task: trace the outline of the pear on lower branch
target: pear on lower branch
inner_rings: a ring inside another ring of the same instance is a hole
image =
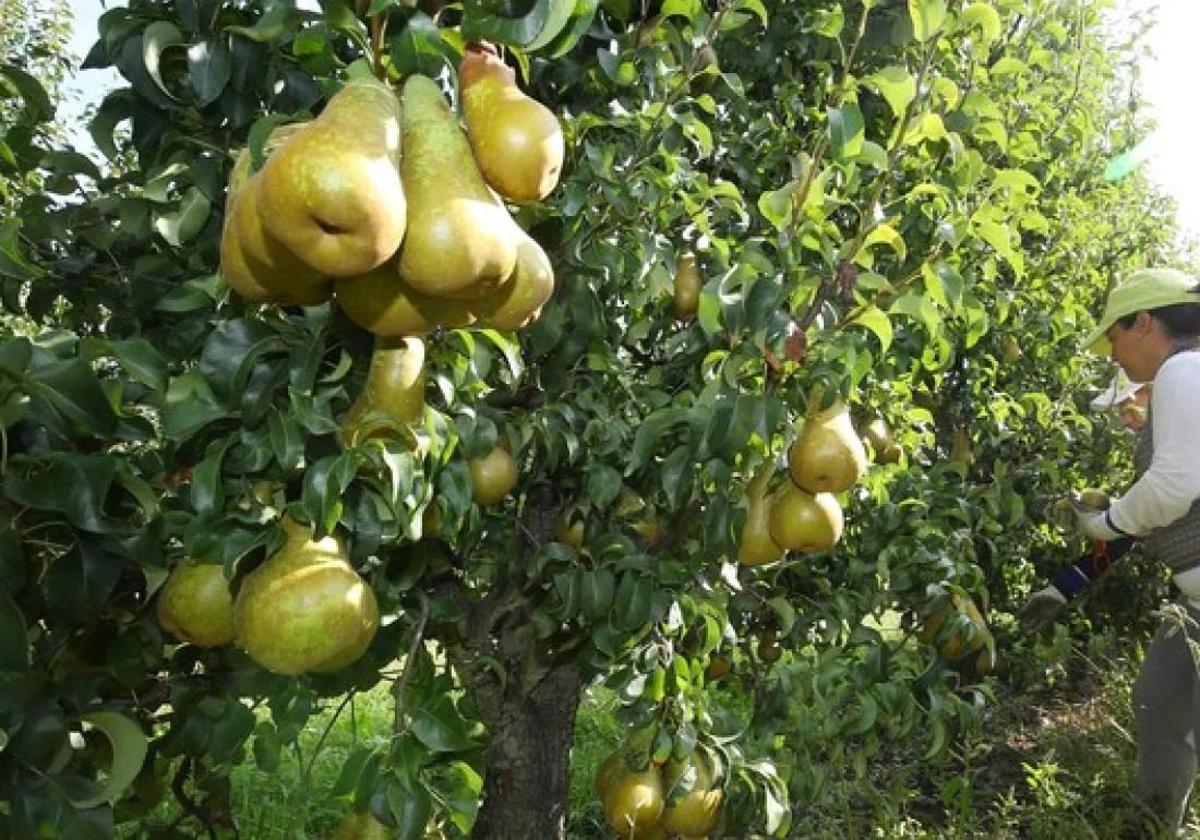
[[[406,231],[406,200],[400,176],[400,115],[398,99],[387,84],[369,76],[354,79],[333,95],[320,115],[290,137],[261,169],[262,183],[256,203],[267,230],[312,269],[330,277],[355,276],[382,264],[394,255]]]
[[[827,550],[840,540],[844,525],[843,513],[837,499],[830,493],[811,494],[797,487],[789,480],[771,498],[768,525],[771,539],[785,550],[812,552]]]
[[[285,516],[281,524],[288,538],[283,547],[245,577],[234,603],[234,623],[237,645],[264,668],[283,674],[334,672],[356,661],[367,649],[379,626],[379,611],[373,591],[349,564],[346,546],[332,535],[314,541],[313,529]]]
[[[234,634],[232,611],[232,600],[222,566],[218,564],[203,564],[189,560],[177,566],[172,572],[158,595],[157,616],[161,625],[182,641],[204,648],[221,646],[233,642]]]
[[[785,550],[772,539],[768,526],[770,509],[767,493],[768,484],[774,472],[774,466],[768,459],[745,487],[748,504],[747,517],[739,538],[738,553],[738,560],[742,565],[753,566],[763,565],[775,562],[783,556]]]

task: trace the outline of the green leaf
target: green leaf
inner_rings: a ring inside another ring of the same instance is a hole
[[[410,723],[411,730],[420,742],[433,752],[452,752],[470,749],[474,744],[468,734],[468,724],[458,711],[449,697],[442,694],[431,702],[426,702],[413,712]]]
[[[282,744],[275,726],[271,721],[262,721],[256,725],[254,733],[253,753],[257,767],[267,773],[272,773],[278,768]],[[332,795],[338,795],[336,789]]]
[[[12,64],[5,62],[0,65],[0,77],[9,81],[24,101],[24,110],[29,124],[36,124],[48,121],[54,116],[55,109],[46,90],[37,78]]]
[[[960,26],[964,29],[978,29],[980,34],[980,42],[984,45],[990,45],[1002,32],[1002,26],[998,11],[988,2],[973,2],[959,16]]]
[[[338,455],[322,458],[306,471],[302,491],[301,503],[305,512],[321,534],[332,533],[341,516],[343,508],[343,494],[357,473],[358,453],[351,449]]]
[[[55,173],[67,175],[83,174],[95,181],[99,181],[102,177],[97,165],[85,155],[79,152],[70,150],[56,150],[43,155],[39,166]]]
[[[550,44],[567,26],[576,10],[575,0],[569,0],[569,2],[552,2],[550,11],[540,31],[536,37],[524,45],[525,49],[530,52],[536,51]]]
[[[840,161],[853,158],[861,151],[865,136],[863,116],[858,106],[852,103],[847,103],[838,108],[827,108],[830,146],[833,156]]]
[[[142,338],[132,338],[112,342],[110,346],[118,362],[131,378],[156,391],[164,391],[167,386],[168,369],[166,360],[150,342]]]
[[[907,255],[907,248],[903,237],[893,228],[887,224],[879,224],[874,227],[865,239],[862,250],[854,257],[857,262],[860,255],[872,245],[882,243],[887,245],[895,252],[898,262],[902,264],[905,260]]]
[[[193,510],[200,515],[210,515],[221,512],[224,505],[224,497],[221,467],[222,460],[229,447],[235,442],[235,438],[228,437],[210,444],[203,460],[194,467],[190,488],[190,498]]]
[[[799,181],[791,181],[779,190],[767,191],[761,194],[757,203],[758,208],[762,215],[780,232],[791,223],[793,200],[800,183]]]
[[[131,89],[121,89],[107,94],[89,124],[89,132],[97,147],[111,160],[119,156],[114,134],[116,127],[119,123],[132,118],[134,95]]]
[[[662,6],[661,15],[664,19],[673,16],[681,16],[691,21],[704,12],[704,7],[701,0],[665,0]]]
[[[232,63],[228,46],[224,40],[208,39],[190,46],[187,53],[189,70],[188,83],[196,98],[196,105],[202,108],[216,101],[229,83],[232,75]]]
[[[882,352],[886,352],[892,343],[893,333],[891,322],[886,313],[874,306],[870,306],[853,319],[851,323],[864,326],[876,335],[880,342]]]
[[[72,525],[85,531],[106,532],[112,525],[104,511],[105,502],[116,472],[116,461],[110,456],[61,453],[52,453],[36,463],[31,470],[23,475],[11,469],[4,479],[5,493],[15,502],[38,510],[58,512],[64,515]]]
[[[525,47],[538,41],[548,26],[555,27],[553,34],[546,39],[547,44],[568,22],[576,0],[538,0],[524,16],[512,18],[501,15],[502,4],[485,0],[463,0],[462,38],[467,41],[486,40],[521,47]]]
[[[177,247],[195,238],[207,221],[211,211],[211,202],[197,186],[191,186],[186,190],[179,203],[177,208],[170,212],[157,215],[154,221],[154,229],[171,245]]]
[[[945,21],[947,12],[945,0],[908,0],[908,8],[914,34],[917,40],[924,42],[939,32]]]
[[[103,389],[87,363],[79,359],[73,359],[48,363],[33,370],[25,380],[25,389],[32,399],[32,411],[46,424],[65,432],[72,432],[81,436],[108,435],[116,430],[117,417]]]
[[[892,65],[866,77],[862,83],[877,91],[888,103],[894,115],[899,118],[916,96],[916,80],[904,67]]]
[[[28,632],[25,620],[20,608],[13,599],[4,585],[0,585],[0,672],[26,671],[30,665]]]
[[[186,440],[208,424],[228,416],[228,412],[217,399],[207,381],[198,373],[190,372],[172,380],[167,390],[166,405],[163,415],[164,431],[169,439]]]
[[[587,496],[592,504],[601,509],[608,507],[617,497],[622,487],[622,481],[620,473],[610,466],[601,464],[593,466],[588,472],[587,479]]]
[[[813,22],[805,27],[805,31],[814,32],[829,38],[838,38],[844,27],[844,12],[841,3],[836,3],[832,7],[815,10]]]
[[[581,612],[588,621],[595,622],[605,617],[611,609],[615,592],[615,577],[611,569],[603,567],[598,569],[589,570],[582,573],[580,581],[580,600]]]
[[[84,810],[96,807],[104,803],[114,804],[129,787],[142,769],[148,749],[148,739],[139,725],[124,715],[109,711],[100,711],[82,715],[82,720],[105,735],[110,742],[112,758],[104,784],[96,795],[79,800],[73,800],[74,807]]]
[[[147,26],[142,35],[142,57],[145,69],[158,88],[168,96],[172,96],[163,81],[161,74],[161,62],[163,50],[183,43],[183,36],[177,27],[168,21],[156,21]]]
[[[395,781],[387,786],[387,805],[396,826],[393,836],[398,840],[419,840],[424,837],[432,809],[432,799],[428,791],[420,784],[405,785]]]
[[[264,11],[253,26],[228,26],[225,31],[236,34],[256,42],[263,43],[276,40],[287,30],[295,25],[297,20],[294,0],[266,0]]]

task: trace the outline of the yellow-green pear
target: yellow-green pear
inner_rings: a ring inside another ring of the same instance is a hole
[[[662,779],[657,767],[651,765],[641,772],[624,772],[611,781],[607,788],[607,797],[602,798],[607,821],[611,828],[623,837],[646,837],[659,822],[665,807]]]
[[[295,132],[264,164],[257,205],[267,230],[312,269],[328,277],[353,276],[370,270],[394,256],[406,229],[406,200],[399,173],[400,151],[400,116],[398,99],[388,85],[370,76],[355,78],[333,95],[320,115]]]
[[[369,809],[349,814],[339,825],[335,830],[330,840],[389,840],[394,836],[394,832],[374,817]]]
[[[690,838],[706,837],[715,829],[720,819],[724,798],[723,791],[714,778],[711,761],[698,749],[686,761],[670,762],[664,767],[663,782],[666,793],[666,803],[661,819],[661,825],[667,834]],[[695,770],[693,782],[689,788],[682,790],[682,780],[691,768]]]
[[[404,155],[400,166],[409,208],[409,229],[399,253],[398,272],[402,280],[417,292],[435,297],[477,299],[499,287],[511,276],[516,263],[520,230],[484,181],[459,122],[436,82],[424,76],[413,75],[405,82],[402,93]]]
[[[785,550],[772,539],[768,525],[770,509],[767,497],[767,488],[774,469],[773,465],[768,459],[745,487],[748,504],[747,517],[739,539],[738,552],[738,560],[742,565],[757,566],[772,563],[780,559]]]
[[[342,424],[342,439],[345,445],[354,446],[371,437],[398,437],[408,443],[412,443],[412,434],[405,427],[420,420],[425,406],[424,394],[425,378],[424,373],[425,351],[424,342],[417,336],[397,339],[377,339],[371,359],[365,386],[346,414]]]
[[[937,644],[939,656],[947,660],[955,660],[984,648],[991,641],[991,633],[985,619],[972,599],[956,592],[940,595],[923,621],[918,636],[920,642],[932,645]],[[969,623],[955,622],[942,631],[947,621],[964,615]]]
[[[475,308],[483,324],[502,330],[517,330],[523,328],[538,318],[543,306],[553,293],[554,285],[554,273],[549,258],[541,247],[533,238],[521,231],[516,264],[512,277],[493,293],[482,299]]]
[[[440,327],[453,329],[471,325],[475,321],[474,306],[466,301],[438,299],[417,292],[398,277],[395,261],[391,261],[361,275],[349,278],[339,278],[335,283],[336,299],[340,307],[352,321],[378,337],[392,338],[425,334]]]
[[[677,260],[673,287],[672,310],[675,317],[680,320],[688,319],[696,315],[698,311],[700,296],[705,280],[694,255],[691,251],[681,254]]]
[[[839,399],[828,408],[815,413],[805,424],[801,433],[789,450],[788,457],[791,476],[796,485],[810,493],[838,493],[846,491],[856,483],[866,470],[866,453],[862,443],[855,431],[847,408]]]
[[[558,120],[548,108],[522,92],[517,86],[514,72],[494,53],[477,45],[469,45],[459,69],[459,84],[468,137],[476,160],[486,181],[504,198],[520,205],[540,201],[548,195],[558,183],[564,159],[564,140]]]
[[[161,625],[179,639],[198,647],[217,647],[230,643],[234,637],[232,599],[221,565],[187,561],[174,568],[158,595],[157,616]]]
[[[810,552],[821,551],[830,548],[840,540],[844,524],[843,513],[835,497],[829,493],[811,494],[797,487],[791,482],[787,482],[771,497],[768,524],[770,536],[778,545],[787,550]]]
[[[870,445],[876,461],[880,463],[897,463],[903,455],[903,450],[896,441],[888,424],[882,417],[876,417],[864,428],[863,437]]]
[[[232,208],[230,223],[236,233],[236,241],[240,245],[247,266],[258,283],[270,292],[269,301],[282,304],[317,305],[329,299],[332,293],[332,284],[329,278],[313,269],[300,259],[271,234],[264,223],[258,199],[264,186],[261,172],[250,177],[243,185]]]
[[[285,517],[280,521],[288,538],[283,547],[245,577],[234,603],[234,622],[237,644],[253,659],[268,670],[290,675],[312,672],[333,672],[352,663],[364,653],[378,629],[379,614],[374,592],[349,564],[347,549],[341,541],[332,535],[314,541],[312,528]]]
[[[950,462],[966,468],[973,465],[975,458],[968,432],[962,428],[956,428],[953,433],[951,449],[949,457]]]
[[[516,463],[510,454],[498,445],[482,457],[470,460],[468,466],[474,489],[473,496],[476,503],[484,507],[495,505],[508,496],[518,479],[518,471]]]

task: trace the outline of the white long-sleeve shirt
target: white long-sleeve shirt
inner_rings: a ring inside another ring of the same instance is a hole
[[[1153,439],[1153,456],[1150,467],[1110,509],[1110,520],[1120,529],[1132,535],[1142,536],[1172,523],[1184,516],[1200,496],[1200,352],[1183,351],[1168,358],[1160,368],[1154,380],[1151,407]]]

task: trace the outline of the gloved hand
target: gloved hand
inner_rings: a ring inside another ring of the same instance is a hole
[[[1127,535],[1113,527],[1107,510],[1089,506],[1076,497],[1071,500],[1072,509],[1075,519],[1075,530],[1091,539],[1096,539],[1108,542]]]
[[[1037,633],[1055,622],[1067,604],[1067,599],[1055,585],[1050,585],[1033,593],[1021,611],[1019,618],[1022,629],[1030,633]]]

